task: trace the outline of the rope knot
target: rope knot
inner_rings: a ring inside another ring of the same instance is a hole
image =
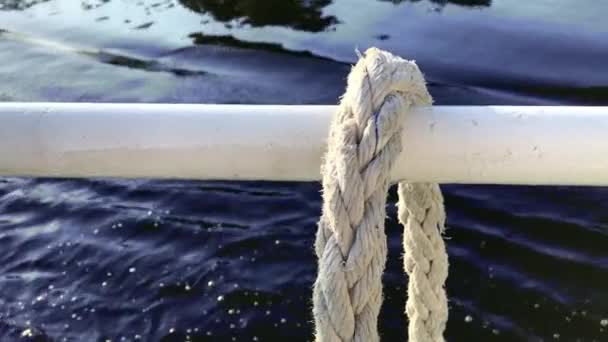
[[[377,320],[382,300],[382,288],[381,279],[386,260],[387,244],[384,229],[386,198],[393,164],[402,150],[401,136],[403,122],[410,106],[431,105],[432,99],[426,88],[424,78],[416,64],[375,48],[367,50],[349,74],[345,93],[330,128],[327,152],[322,170],[323,196],[322,215],[319,222],[315,245],[319,266],[313,294],[317,341],[378,341]],[[444,276],[439,265],[442,258],[428,257],[435,251],[431,248],[419,249],[416,243],[429,247],[441,247],[433,236],[421,229],[428,226],[443,227],[443,214],[437,204],[443,202],[438,187],[409,185],[400,194],[400,219],[405,226],[404,243],[406,247],[406,270],[410,276],[410,297],[407,311],[410,316],[410,337],[429,336],[436,339],[417,341],[438,341],[442,334],[430,330],[443,328],[444,320],[434,313],[443,310],[441,294],[435,283],[440,280],[439,289],[443,289]],[[412,333],[412,326],[425,328],[426,334]],[[434,229],[441,241],[440,230]]]

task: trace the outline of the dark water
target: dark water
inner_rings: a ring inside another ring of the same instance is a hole
[[[205,103],[335,103],[344,88],[344,79],[356,57],[354,50],[374,45],[417,60],[429,81],[437,104],[507,104],[608,105],[608,2],[591,0],[443,0],[423,1],[332,0],[208,0],[152,1],[0,0],[0,101],[192,102]],[[0,341],[282,341],[312,340],[310,293],[316,270],[312,244],[320,209],[319,183],[268,183],[137,180],[79,180],[0,178]],[[444,190],[448,212],[448,245],[451,265],[448,286],[450,314],[446,337],[451,341],[608,341],[608,189],[600,188],[445,185]],[[405,340],[406,321],[403,315],[406,281],[401,268],[401,228],[395,223],[395,193],[390,193],[388,210],[389,259],[384,279],[385,298],[379,327],[384,341]]]

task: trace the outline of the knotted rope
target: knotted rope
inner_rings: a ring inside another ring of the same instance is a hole
[[[379,340],[377,321],[382,299],[381,279],[387,255],[387,244],[384,229],[386,199],[392,166],[402,150],[402,125],[410,107],[418,105],[431,105],[432,99],[426,88],[424,78],[415,63],[374,48],[367,50],[348,76],[347,88],[330,129],[326,158],[322,168],[323,206],[314,247],[318,258],[318,276],[314,286],[313,297],[317,342],[350,341],[373,342]],[[442,237],[445,217],[440,189],[436,184],[416,184],[400,183],[399,188],[399,220],[404,226],[405,271],[409,274],[408,298],[405,311],[409,317],[409,337],[415,342],[442,341],[448,312],[444,284],[447,274],[447,257]]]

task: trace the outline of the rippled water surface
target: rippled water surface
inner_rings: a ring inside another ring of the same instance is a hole
[[[336,103],[356,52],[374,45],[419,61],[437,104],[608,105],[608,2],[589,0],[428,0],[414,1],[346,0],[156,0],[0,0],[0,101],[184,102],[207,103]],[[157,180],[33,179],[0,177],[0,341],[250,341],[312,341],[311,290],[317,268],[312,245],[320,208],[320,186],[316,183],[217,182]],[[604,188],[444,185],[448,223],[450,321],[445,335],[449,341],[608,341],[608,190]],[[389,193],[388,217],[389,255],[384,281],[385,298],[379,326],[384,341],[405,340],[406,322],[403,313],[407,281],[401,269],[401,227],[396,223],[395,192]]]

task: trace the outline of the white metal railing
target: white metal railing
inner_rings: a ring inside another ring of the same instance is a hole
[[[0,175],[71,177],[177,178],[200,179],[265,180],[317,180],[328,128],[335,106],[220,105],[50,103],[0,103]],[[435,106],[416,110],[408,116],[403,137],[405,150],[394,169],[394,179],[448,183],[608,185],[608,107]]]

